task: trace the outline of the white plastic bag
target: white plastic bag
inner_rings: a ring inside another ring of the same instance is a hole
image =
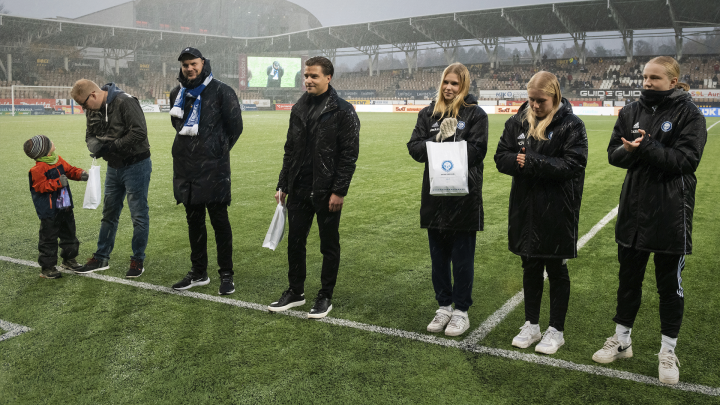
[[[83,205],[83,208],[88,209],[97,209],[101,201],[102,197],[100,174],[100,166],[96,164],[96,160],[94,157],[91,167],[88,172],[89,177],[87,182]]]
[[[433,142],[427,142],[428,163],[429,169],[430,194],[438,196],[463,196],[469,194],[468,179],[468,170],[467,141],[463,141],[439,143]]]
[[[262,246],[270,249],[274,251],[282,240],[283,239],[287,213],[287,208],[280,203],[277,206],[268,231]]]

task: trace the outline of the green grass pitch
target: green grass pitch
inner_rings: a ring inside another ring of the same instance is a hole
[[[460,350],[382,334],[262,312],[73,275],[55,281],[39,278],[39,269],[0,260],[0,320],[31,327],[31,332],[0,342],[0,403],[554,403],[720,403],[718,397]],[[341,219],[342,262],[330,317],[423,334],[437,307],[430,278],[430,261],[426,232],[418,227],[422,166],[409,157],[406,146],[417,117],[412,114],[359,113],[362,124],[360,156]],[[231,154],[233,198],[229,211],[234,233],[235,293],[229,298],[266,305],[275,300],[287,286],[286,240],[275,252],[260,247],[275,209],[274,195],[289,117],[288,112],[245,112],[245,130]],[[709,138],[699,170],[694,223],[694,254],[688,257],[683,279],[687,309],[677,348],[682,382],[720,388],[720,349],[716,345],[720,276],[720,214],[718,210],[720,175],[713,164],[720,158],[719,124],[709,131]],[[68,163],[88,169],[91,161],[84,143],[85,119],[81,116],[4,117],[0,119],[0,256],[36,261],[39,223],[29,194],[27,172],[33,163],[22,152],[22,142],[36,134],[48,134]],[[578,258],[569,262],[572,287],[565,335],[566,343],[553,358],[593,367],[592,355],[612,333],[618,270],[613,220],[581,249]],[[507,251],[507,207],[511,178],[497,173],[492,157],[507,116],[490,115],[490,146],[485,162],[484,202],[486,230],[478,234],[473,300],[470,315],[471,332],[522,288],[520,259]],[[138,281],[168,287],[190,270],[190,255],[184,209],[173,200],[171,147],[174,137],[167,114],[147,114],[153,165],[149,196],[151,228],[144,275]],[[585,117],[590,149],[580,221],[580,236],[586,233],[617,205],[625,171],[608,165],[605,149],[616,117]],[[650,260],[644,286],[643,303],[633,334],[635,357],[606,367],[656,378],[660,333],[653,265]],[[478,345],[533,354],[509,345],[525,319],[521,303]],[[127,207],[123,212],[107,276],[123,277],[129,263],[132,228]],[[95,250],[102,211],[75,209],[81,253],[77,260],[84,262]],[[320,286],[319,240],[315,224],[309,236],[307,294],[311,300]],[[210,267],[211,284],[192,290],[217,296],[217,267]],[[81,207],[85,183],[71,183],[76,205]],[[540,328],[546,329],[549,310],[546,287]],[[209,231],[210,264],[215,266],[214,239]],[[708,127],[719,120],[708,118]]]

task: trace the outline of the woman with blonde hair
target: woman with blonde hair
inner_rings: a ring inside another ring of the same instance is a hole
[[[596,362],[605,363],[633,356],[630,334],[641,303],[643,278],[650,253],[654,253],[655,277],[660,300],[661,346],[659,357],[659,381],[675,385],[679,380],[678,360],[674,352],[684,312],[684,292],[681,282],[686,256],[692,253],[691,231],[697,181],[694,174],[700,162],[707,136],[705,118],[689,96],[687,84],[679,82],[680,68],[676,60],[665,55],[651,60],[643,68],[643,90],[639,101],[628,104],[620,110],[607,151],[610,164],[627,170],[621,193],[615,232],[620,267],[616,314],[613,320],[616,324],[616,332],[592,357]]]
[[[432,280],[439,308],[427,328],[428,332],[444,332],[449,336],[459,336],[469,328],[468,310],[472,303],[471,297],[474,275],[474,261],[477,231],[483,231],[482,185],[483,173],[483,160],[487,151],[488,121],[486,113],[477,104],[476,98],[469,94],[470,79],[468,70],[462,63],[453,63],[444,70],[435,100],[419,112],[417,122],[407,147],[412,158],[425,165],[422,186],[420,217],[420,226],[427,229],[432,265]],[[467,144],[469,195],[452,197],[430,195],[427,142],[465,140]]]
[[[519,108],[518,113],[507,120],[494,159],[499,172],[513,176],[509,206],[508,231],[509,251],[521,257],[526,321],[511,343],[514,347],[526,348],[540,339],[534,350],[538,353],[553,354],[564,344],[564,326],[570,294],[570,281],[566,260],[577,257],[577,240],[579,216],[588,150],[588,143],[584,124],[573,112],[571,104],[561,96],[560,86],[555,74],[540,70],[527,83],[528,100]],[[550,281],[550,308],[549,327],[542,336],[539,323],[541,302],[544,284],[544,270]]]

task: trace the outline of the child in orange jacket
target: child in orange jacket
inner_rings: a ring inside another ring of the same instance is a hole
[[[81,267],[75,259],[79,252],[79,242],[76,236],[76,230],[73,209],[72,197],[67,179],[82,181],[87,181],[88,173],[81,169],[72,166],[59,156],[55,154],[55,146],[45,135],[37,135],[24,143],[23,149],[27,156],[36,161],[35,166],[30,169],[29,174],[30,192],[39,218],[41,222],[39,235],[39,257],[38,262],[42,270],[40,277],[51,279],[60,278],[62,274],[56,270],[58,245],[61,250],[60,256],[63,258],[62,267],[72,271]]]

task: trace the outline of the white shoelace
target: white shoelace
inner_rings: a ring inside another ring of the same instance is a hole
[[[676,363],[678,368],[680,367],[680,363],[678,359],[673,352],[667,353],[661,353],[656,354],[659,358],[660,364],[664,369],[673,369]]]
[[[461,316],[455,315],[451,318],[449,325],[449,327],[457,329],[461,329],[465,326],[466,318]]]
[[[519,328],[521,331],[519,335],[519,337],[523,338],[527,338],[531,337],[534,333],[533,332],[533,326],[535,325],[529,324],[524,324],[523,326]]]

